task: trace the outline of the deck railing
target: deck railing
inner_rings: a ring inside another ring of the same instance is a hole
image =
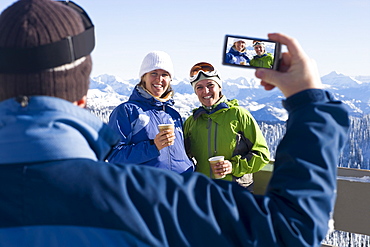
[[[366,235],[370,235],[370,170],[364,170],[345,168],[338,168],[338,177],[337,182],[338,186],[337,191],[337,198],[334,213],[334,229],[342,231]],[[273,162],[267,165],[260,171],[254,174],[254,194],[263,194],[271,177],[273,168]],[[322,245],[326,247],[330,245]]]

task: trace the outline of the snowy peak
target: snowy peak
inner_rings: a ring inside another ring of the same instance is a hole
[[[240,77],[236,79],[229,79],[225,81],[224,80],[224,84],[226,84],[229,86],[236,86],[240,88],[258,88],[260,87],[258,82],[254,79],[252,78],[248,79],[243,77]]]
[[[237,99],[240,105],[248,109],[257,120],[264,121],[285,121],[287,118],[287,114],[281,103],[284,98],[281,92],[276,89],[270,91],[266,91],[259,85],[259,81],[253,78],[248,78],[240,77],[236,79],[228,79],[223,81],[222,90],[223,94],[229,99]],[[351,115],[360,117],[365,114],[370,114],[370,83],[361,81],[360,82],[359,78],[369,79],[369,77],[357,77],[355,78],[341,74],[337,72],[333,72],[321,78],[326,89],[330,91],[347,106]],[[126,80],[110,75],[102,75],[91,79],[90,89],[88,94],[89,100],[89,107],[94,108],[111,109],[123,102],[127,100],[135,86],[140,81],[137,79]],[[175,92],[175,107],[180,113],[185,118],[191,114],[192,109],[201,106],[188,79],[180,80],[176,78],[172,81],[171,85]]]
[[[129,95],[132,91],[133,87],[137,84],[137,80],[133,80],[125,81],[118,77],[111,75],[104,74],[90,79],[90,89],[98,89],[102,91],[109,92],[115,92],[121,95]]]
[[[329,74],[322,77],[321,79],[323,84],[325,84],[338,88],[342,88],[357,87],[363,84],[362,82],[352,77],[341,74],[334,71]]]

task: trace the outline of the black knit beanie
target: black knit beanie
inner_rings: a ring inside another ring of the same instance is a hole
[[[84,31],[84,26],[81,17],[76,11],[69,7],[57,2],[49,0],[20,0],[9,7],[0,14],[0,47],[7,48],[23,48],[36,47],[58,41],[67,37],[76,35]],[[26,74],[14,74],[0,73],[0,101],[13,97],[22,96],[42,95],[58,97],[73,102],[79,100],[86,94],[89,87],[89,80],[92,64],[90,55],[79,59],[67,66],[62,66],[57,68],[44,70]]]

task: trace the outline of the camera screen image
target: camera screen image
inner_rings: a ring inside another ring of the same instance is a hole
[[[279,62],[281,55],[280,53],[281,47],[279,43],[269,40],[257,38],[253,38],[242,36],[238,36],[226,35],[223,50],[223,59],[222,64],[227,65],[236,66],[248,68],[261,68],[278,69]]]

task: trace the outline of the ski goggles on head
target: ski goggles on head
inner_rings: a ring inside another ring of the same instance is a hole
[[[253,47],[257,46],[258,45],[264,46],[265,44],[262,42],[256,41],[258,42],[253,43]]]
[[[217,71],[210,63],[202,62],[200,63],[198,63],[193,66],[190,71],[190,83],[192,83],[198,80],[201,74],[202,74],[207,77],[213,77],[215,76],[219,78],[218,72]]]

